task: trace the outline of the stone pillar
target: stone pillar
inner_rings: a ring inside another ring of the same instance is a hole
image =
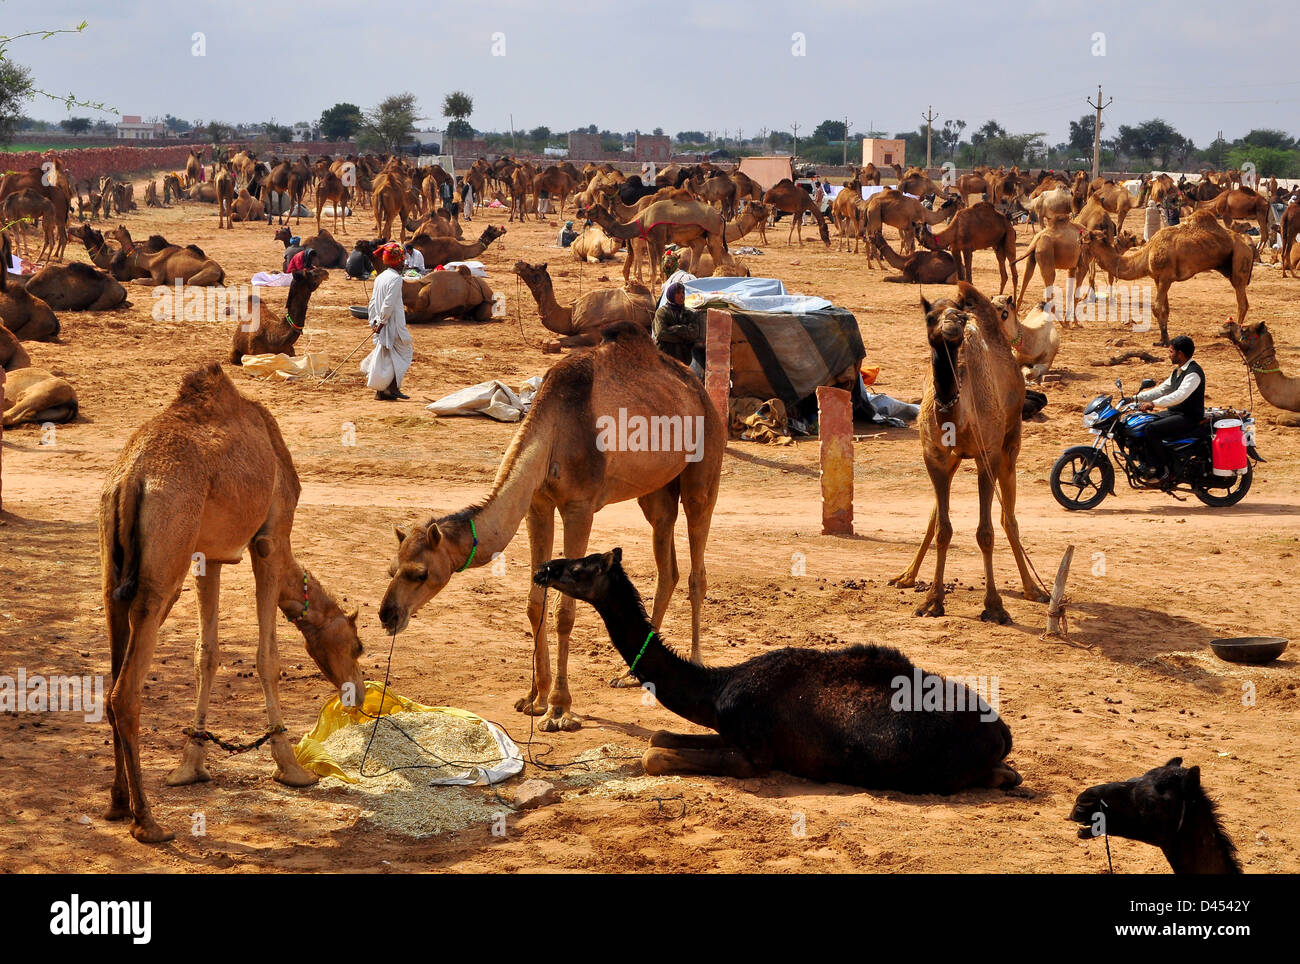
[[[819,415],[820,457],[823,525],[822,535],[853,535],[853,430],[852,399],[848,391],[827,386],[817,387],[817,399]]]
[[[707,309],[705,343],[706,365],[705,388],[721,416],[724,426],[729,426],[729,404],[731,367],[730,348],[733,321],[729,312],[716,309]]]

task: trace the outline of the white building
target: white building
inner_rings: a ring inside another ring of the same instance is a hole
[[[166,135],[166,126],[162,123],[143,123],[140,115],[123,115],[121,123],[116,124],[116,135],[118,139],[143,140],[163,139]]]

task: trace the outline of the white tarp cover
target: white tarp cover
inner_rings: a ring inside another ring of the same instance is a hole
[[[472,276],[486,278],[487,276],[485,265],[480,261],[453,261],[443,265],[444,270],[451,271],[455,271],[458,267],[463,265],[468,268]]]
[[[426,408],[439,416],[483,414],[499,421],[515,422],[521,420],[526,413],[541,383],[541,376],[535,376],[525,381],[517,393],[500,380],[493,380],[462,389],[430,404]]]
[[[777,312],[804,313],[832,307],[832,301],[819,297],[788,293],[780,279],[740,277],[709,277],[683,280],[686,291],[686,306],[693,308],[721,302],[741,310]]]

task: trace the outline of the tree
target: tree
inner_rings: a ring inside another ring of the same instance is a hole
[[[545,126],[539,126],[532,129],[529,133],[529,138],[536,142],[543,143],[549,141],[551,134],[551,130]]]
[[[292,128],[288,126],[280,124],[273,120],[263,125],[265,134],[268,140],[275,143],[288,143],[293,141],[294,137],[294,133]]]
[[[397,152],[419,118],[415,95],[407,92],[389,96],[363,115],[361,143],[376,147],[390,153]]]
[[[1071,121],[1069,125],[1069,135],[1068,148],[1081,156],[1090,158],[1093,148],[1096,135],[1096,114],[1090,113],[1081,116],[1078,121]]]
[[[704,132],[698,131],[678,131],[674,139],[678,144],[702,144],[707,143],[708,139]]]
[[[205,125],[202,129],[207,139],[214,144],[219,144],[225,141],[232,133],[232,128],[228,125],[216,120],[212,120]]]
[[[1253,129],[1237,143],[1242,145],[1260,148],[1268,148],[1286,151],[1296,150],[1300,145],[1295,139],[1290,137],[1285,131],[1273,129]]]
[[[75,136],[86,132],[92,127],[92,120],[87,117],[71,117],[58,122],[61,128]]]
[[[656,127],[653,131],[653,136],[659,137],[664,136],[664,130],[660,127]]]
[[[164,118],[163,122],[170,132],[177,133],[185,133],[192,129],[192,125],[187,121],[178,118],[168,113]]]
[[[30,72],[21,65],[0,59],[0,143],[5,144],[9,143],[18,124],[21,106],[30,98],[32,91],[32,80]]]
[[[812,140],[833,141],[841,141],[845,139],[846,131],[846,126],[843,121],[831,120],[823,120],[813,131]]]
[[[455,137],[473,137],[473,130],[465,120],[473,114],[473,98],[463,91],[454,91],[445,95],[442,106],[442,117],[454,119],[452,123],[447,126],[447,135]]]
[[[350,140],[362,126],[363,116],[361,109],[356,105],[346,102],[341,102],[321,112],[319,125],[323,137],[329,141]]]

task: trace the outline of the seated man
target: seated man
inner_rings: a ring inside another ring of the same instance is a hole
[[[426,264],[422,252],[418,249],[414,247],[412,243],[408,242],[404,245],[405,255],[405,268],[415,270],[422,274],[426,273]]]
[[[563,248],[568,248],[579,235],[574,228],[574,221],[566,221],[558,239],[559,246]]]
[[[1136,398],[1142,411],[1151,411],[1158,405],[1168,411],[1148,424],[1144,435],[1147,463],[1152,476],[1166,482],[1171,476],[1165,453],[1164,440],[1190,436],[1197,431],[1204,416],[1205,380],[1203,369],[1191,359],[1195,349],[1193,340],[1187,335],[1179,335],[1170,341],[1169,358],[1175,367],[1169,378],[1159,385],[1138,394]]]
[[[657,309],[652,325],[652,338],[662,352],[690,367],[702,379],[704,370],[703,348],[704,344],[704,312],[689,309],[684,306],[685,290],[681,283],[675,282],[667,287],[665,303]]]

